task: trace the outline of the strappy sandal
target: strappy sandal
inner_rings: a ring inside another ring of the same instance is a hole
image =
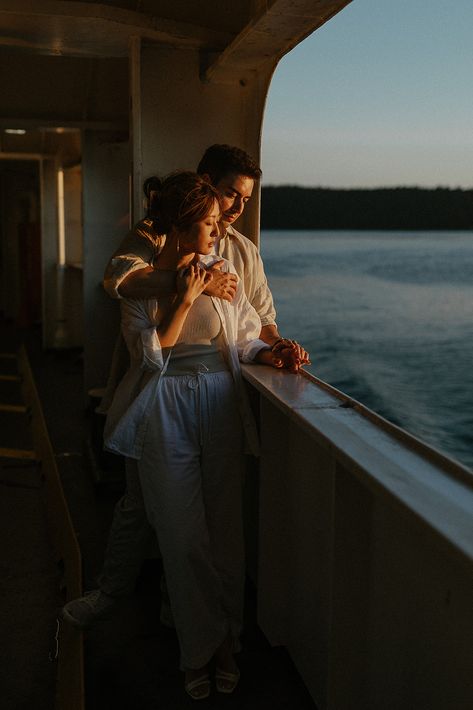
[[[216,690],[221,693],[230,694],[234,691],[239,681],[240,677],[240,671],[238,670],[235,672],[226,671],[217,667],[215,674]]]
[[[208,672],[199,677],[191,681],[187,682],[184,686],[185,690],[190,697],[194,700],[202,700],[208,698],[210,694],[210,680]]]

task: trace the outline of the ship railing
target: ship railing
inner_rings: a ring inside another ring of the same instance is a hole
[[[388,710],[403,707],[429,710],[473,707],[472,665],[473,611],[473,475],[469,470],[308,373],[298,376],[260,366],[244,366],[244,373],[260,426],[261,450],[257,476],[246,477],[251,499],[248,529],[250,566],[258,590],[258,623],[272,645],[285,645],[319,710]]]

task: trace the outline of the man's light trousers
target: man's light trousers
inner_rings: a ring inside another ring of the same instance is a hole
[[[137,461],[132,459],[126,459],[126,492],[116,504],[104,559],[103,569],[99,578],[99,586],[102,591],[111,596],[115,597],[126,596],[133,592],[142,564],[151,551],[155,534],[153,529],[148,521],[137,466]]]

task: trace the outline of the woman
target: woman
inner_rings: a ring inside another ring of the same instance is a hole
[[[108,449],[136,459],[148,516],[158,536],[177,634],[179,639],[186,690],[193,699],[207,698],[210,692],[209,662],[215,660],[217,691],[231,693],[238,684],[239,672],[234,659],[242,624],[244,566],[241,497],[243,438],[255,454],[258,446],[256,432],[241,381],[239,358],[245,362],[261,362],[279,367],[296,361],[298,354],[292,347],[278,352],[276,361],[267,345],[258,338],[261,326],[259,318],[245,296],[240,282],[232,303],[202,295],[211,274],[204,268],[217,258],[212,254],[220,216],[218,192],[200,176],[192,173],[175,173],[158,185],[153,199],[158,213],[154,226],[166,239],[155,268],[177,272],[177,295],[160,299],[122,301],[122,329],[131,357],[131,367],[117,391],[106,422],[105,443]]]

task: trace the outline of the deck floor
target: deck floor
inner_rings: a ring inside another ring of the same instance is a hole
[[[0,509],[1,531],[0,540],[1,580],[0,603],[0,672],[1,706],[6,710],[51,710],[54,706],[56,667],[55,660],[56,610],[61,601],[60,587],[61,577],[50,543],[45,509],[44,482],[38,461],[20,457],[34,448],[27,413],[11,411],[6,408],[24,406],[20,383],[10,379],[18,375],[17,363],[14,359],[4,358],[3,353],[12,351],[12,337],[1,337],[0,378],[0,449]]]

